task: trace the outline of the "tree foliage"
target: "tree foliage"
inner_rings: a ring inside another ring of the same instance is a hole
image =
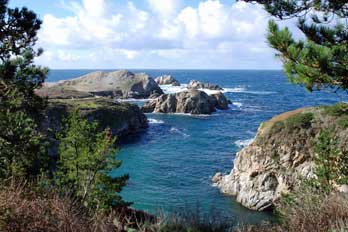
[[[297,28],[304,34],[305,39],[296,40],[288,28],[280,29],[274,20],[269,21],[269,32],[267,36],[270,46],[278,51],[278,55],[282,60],[284,65],[284,69],[290,81],[297,84],[301,84],[311,91],[329,87],[335,91],[348,89],[348,27],[347,23],[348,11],[348,1],[318,0],[257,0],[257,1],[245,0],[248,2],[257,2],[264,5],[265,9],[273,16],[282,20],[295,17],[298,18]]]
[[[37,123],[40,110],[45,107],[45,101],[34,93],[35,89],[39,88],[43,83],[47,73],[47,69],[34,65],[34,58],[42,54],[42,49],[35,49],[34,47],[37,40],[37,33],[40,28],[41,22],[37,17],[35,13],[25,8],[20,9],[18,8],[12,9],[8,8],[8,0],[0,0],[0,178],[5,178],[12,175],[36,175],[45,163],[43,160],[46,156],[44,153],[43,142],[43,138],[37,130]]]
[[[108,209],[120,206],[125,206],[126,204],[117,193],[120,192],[128,179],[128,175],[124,175],[119,177],[111,177],[110,172],[120,167],[121,162],[115,159],[116,152],[114,148],[115,140],[108,129],[102,132],[98,132],[98,124],[95,122],[90,122],[86,119],[82,119],[76,110],[66,120],[62,133],[58,135],[60,144],[59,148],[60,154],[56,176],[58,184],[63,188],[68,188],[72,190],[76,196],[80,198],[84,204],[91,208],[100,209]]]

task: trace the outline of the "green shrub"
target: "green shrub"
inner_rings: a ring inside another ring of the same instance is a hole
[[[118,194],[126,184],[129,177],[125,175],[118,177],[111,177],[109,172],[121,166],[121,162],[115,159],[116,150],[114,148],[115,140],[108,129],[102,132],[98,132],[98,124],[95,122],[91,123],[86,119],[82,119],[76,110],[66,119],[62,131],[58,136],[60,156],[58,162],[57,170],[55,173],[55,178],[56,182],[61,189],[69,188],[73,191],[74,195],[80,199],[88,208],[108,210],[117,207],[122,207],[128,205]]]
[[[348,151],[339,148],[339,140],[337,136],[334,131],[326,130],[321,131],[314,148],[316,154],[315,159],[317,180],[321,187],[327,189],[329,192],[333,184],[348,184]]]
[[[338,103],[338,104],[327,106],[323,106],[324,110],[325,113],[331,116],[337,116],[348,115],[348,104],[342,103]]]
[[[341,128],[345,129],[348,128],[348,116],[341,116],[337,121],[337,125]]]
[[[291,116],[285,121],[285,125],[287,129],[288,130],[292,130],[298,128],[309,128],[314,118],[314,117],[313,113],[309,113],[299,113]]]

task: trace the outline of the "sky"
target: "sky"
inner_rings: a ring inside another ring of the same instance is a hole
[[[275,56],[275,51],[268,47],[265,36],[267,32],[267,23],[270,17],[260,5],[231,0],[49,0],[10,0],[10,7],[19,7],[26,6],[37,13],[43,21],[42,27],[38,35],[38,46],[43,48],[45,52],[41,57],[37,58],[36,63],[54,69],[114,69],[119,68],[146,69],[281,69],[281,63]]]

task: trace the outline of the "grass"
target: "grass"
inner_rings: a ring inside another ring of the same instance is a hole
[[[323,108],[325,113],[331,116],[337,116],[335,117],[341,116],[348,115],[348,104],[342,103],[338,103],[338,104],[328,106],[324,106],[320,107]]]

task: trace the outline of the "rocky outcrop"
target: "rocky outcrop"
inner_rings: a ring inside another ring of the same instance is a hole
[[[50,86],[46,87],[42,90],[38,90],[39,93],[46,93],[49,95],[57,91],[65,96],[64,92],[69,94],[76,93],[81,96],[81,93],[88,94],[95,96],[109,96],[117,98],[147,98],[153,94],[163,94],[163,92],[156,82],[148,75],[144,73],[137,73],[135,74],[126,70],[118,70],[120,71],[108,72],[102,72],[102,71],[90,73],[78,78],[69,80],[61,81],[55,86]],[[53,96],[52,98],[57,98],[57,96]],[[64,99],[68,97],[60,97]]]
[[[160,85],[165,85],[180,86],[180,84],[175,78],[170,75],[162,75],[164,76],[160,76],[155,79],[156,83]]]
[[[188,85],[187,87],[190,89],[202,89],[219,90],[224,90],[221,87],[215,84],[207,83],[203,83],[196,80],[191,80]]]
[[[210,95],[213,101],[213,103],[216,109],[223,110],[227,110],[228,108],[229,101],[228,100],[223,93],[219,92],[211,95]]]
[[[61,99],[49,100],[48,105],[42,115],[40,129],[49,139],[50,144],[49,149],[49,153],[50,157],[56,158],[58,153],[58,143],[55,138],[58,131],[60,131],[63,119],[67,117],[71,112],[77,110],[81,116],[91,121],[97,121],[101,129],[110,128],[112,134],[121,138],[130,134],[134,134],[146,129],[148,127],[148,123],[146,117],[137,105],[126,103],[114,103],[111,99],[103,98],[97,99]]]
[[[43,118],[41,121],[41,127],[42,131],[46,131],[49,129],[55,133],[59,131],[61,125],[62,119],[74,110],[78,110],[81,116],[90,120],[91,121],[97,121],[101,128],[101,129],[110,128],[114,136],[121,136],[136,133],[148,127],[148,125],[146,117],[137,105],[122,102],[122,103],[112,101],[111,99],[103,98],[97,98],[93,99],[68,99],[62,100],[60,99],[50,100],[46,109],[43,113]]]
[[[207,95],[205,92],[197,90],[190,90],[174,94],[165,94],[147,103],[142,107],[143,111],[147,113],[151,112],[162,113],[178,113],[201,114],[210,114],[216,111],[216,108],[221,109],[226,109],[229,107],[224,104],[228,101],[222,93],[212,96]]]
[[[224,175],[217,173],[212,180],[214,185],[218,186],[223,193],[234,196],[238,202],[247,207],[254,210],[264,210],[269,209],[275,206],[281,194],[295,189],[302,180],[307,178],[314,177],[314,170],[315,166],[313,161],[314,153],[314,145],[321,130],[326,129],[335,130],[335,134],[340,137],[340,146],[346,146],[348,141],[348,134],[347,123],[341,123],[347,120],[347,116],[340,116],[330,113],[329,107],[321,107],[319,108],[313,108],[301,109],[285,113],[275,117],[261,125],[253,142],[248,146],[238,152],[234,161],[234,166],[230,174]]]
[[[78,91],[68,86],[56,85],[52,85],[50,86],[44,86],[41,88],[35,91],[37,95],[38,95],[45,98],[54,99],[72,99],[77,98],[77,99],[94,97],[94,95],[90,93]]]

